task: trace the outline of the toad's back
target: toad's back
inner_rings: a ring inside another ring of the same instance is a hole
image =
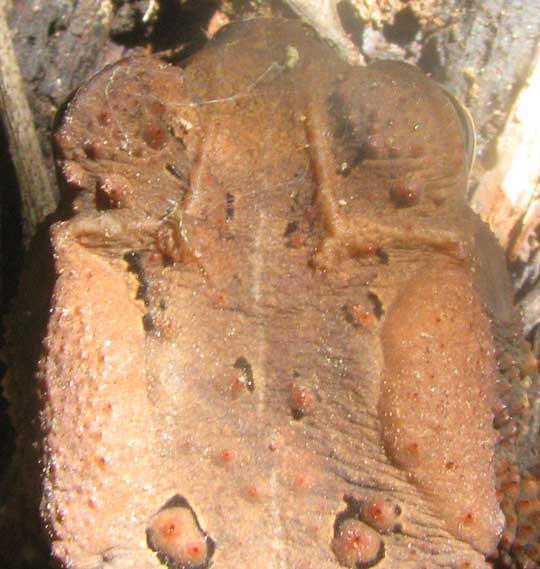
[[[484,566],[484,557],[495,550],[504,522],[495,497],[493,417],[495,374],[490,324],[480,297],[482,260],[476,237],[484,231],[464,203],[467,172],[464,132],[452,103],[440,89],[412,67],[386,62],[359,69],[348,68],[298,23],[259,21],[230,28],[182,70],[142,56],[108,67],[76,94],[63,117],[57,136],[60,172],[74,196],[70,218],[52,227],[57,275],[45,351],[40,364],[46,521],[57,558],[76,567],[198,567],[213,562],[217,568],[287,568]],[[493,294],[486,308],[504,319],[506,303]]]

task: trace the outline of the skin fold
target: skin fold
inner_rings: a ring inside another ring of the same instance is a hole
[[[394,61],[350,68],[302,23],[282,20],[258,20],[226,27],[203,51],[177,67],[143,55],[107,67],[77,91],[58,120],[55,143],[65,203],[24,277],[12,338],[32,329],[21,341],[12,340],[15,366],[7,391],[18,436],[16,461],[23,475],[7,509],[18,522],[20,536],[36,530],[51,547],[55,564],[76,568],[169,568],[276,569],[487,567],[487,557],[509,566],[535,567],[536,533],[525,537],[522,492],[530,496],[526,515],[537,513],[538,491],[525,401],[537,387],[529,352],[520,337],[503,257],[488,230],[465,204],[468,172],[467,137],[452,99],[417,69]]]

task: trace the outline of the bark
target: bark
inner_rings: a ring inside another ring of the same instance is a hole
[[[25,94],[25,90],[15,52],[12,45],[9,28],[3,13],[0,17],[0,108],[2,109],[10,146],[10,152],[20,179],[22,210],[23,217],[27,222],[28,234],[55,208],[55,200],[49,176],[44,162],[40,145],[37,138],[33,116]]]

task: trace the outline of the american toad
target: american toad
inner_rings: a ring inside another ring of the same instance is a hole
[[[443,90],[413,67],[389,61],[352,69],[299,22],[258,20],[228,27],[209,46],[182,66],[171,66],[149,56],[137,56],[108,67],[78,90],[60,117],[56,137],[59,174],[67,196],[61,219],[50,227],[54,266],[49,317],[41,348],[36,351],[35,326],[48,303],[34,293],[38,282],[47,290],[44,260],[28,270],[20,301],[18,369],[9,386],[18,441],[22,496],[29,512],[36,502],[53,557],[61,566],[77,568],[189,568],[248,569],[485,567],[489,555],[511,565],[509,553],[533,564],[539,541],[526,516],[539,516],[537,479],[521,473],[534,462],[526,432],[528,389],[536,388],[512,308],[503,257],[489,232],[465,204],[468,169],[465,133],[453,103]],[[528,522],[532,537],[519,538]],[[27,394],[37,380],[37,398]]]

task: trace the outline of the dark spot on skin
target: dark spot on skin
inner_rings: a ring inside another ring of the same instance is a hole
[[[147,314],[146,312],[142,318],[143,326],[143,327],[146,332],[151,332],[155,330],[155,326],[151,313],[147,312]]]
[[[253,392],[255,388],[254,378],[251,364],[248,361],[245,357],[241,356],[235,362],[233,367],[238,370],[242,371],[243,377],[243,382],[248,390],[251,392]]]
[[[388,265],[389,261],[389,255],[384,249],[380,248],[375,253],[379,260],[381,264],[386,265]]]
[[[305,245],[307,237],[305,232],[301,230],[301,225],[297,222],[289,222],[286,227],[283,235],[286,240],[286,246],[289,248],[296,249],[300,248]]]
[[[161,563],[170,569],[204,569],[209,566],[215,551],[215,544],[211,537],[203,530],[194,511],[184,497],[176,495],[166,502],[151,520],[146,531],[147,543],[148,547],[157,553],[157,557]]]
[[[234,196],[232,193],[228,192],[226,194],[226,220],[228,221],[232,221],[234,217]]]
[[[298,223],[295,221],[288,223],[285,230],[283,235],[284,237],[288,237],[292,234],[297,231],[298,227]]]
[[[370,292],[368,294],[368,298],[373,307],[375,318],[379,319],[383,316],[384,312],[384,307],[382,302],[376,293]]]
[[[174,260],[171,256],[164,254],[162,258],[163,266],[165,267],[169,267],[174,265]]]
[[[286,240],[286,245],[288,248],[297,249],[303,246],[306,241],[306,237],[304,233],[300,231],[300,226],[298,222],[294,221],[288,223],[286,227],[283,235]]]
[[[297,409],[292,409],[291,413],[292,417],[295,421],[299,421],[305,417],[303,416],[305,416],[303,412]]]
[[[134,274],[138,278],[139,286],[136,295],[136,299],[142,300],[147,307],[149,303],[148,290],[148,283],[146,279],[144,266],[142,260],[142,253],[139,251],[129,251],[123,256],[128,265],[128,271]]]
[[[352,307],[348,305],[344,305],[343,307],[342,305],[342,311],[346,322],[353,326],[355,328],[359,328],[359,324],[354,316],[352,311]]]

